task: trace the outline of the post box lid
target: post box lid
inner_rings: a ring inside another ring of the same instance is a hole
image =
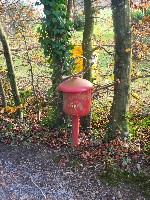
[[[94,87],[93,86],[91,82],[85,79],[84,79],[78,77],[74,77],[76,78],[72,78],[65,81],[59,84],[60,85],[56,88],[60,91],[65,92],[82,92],[90,90]]]

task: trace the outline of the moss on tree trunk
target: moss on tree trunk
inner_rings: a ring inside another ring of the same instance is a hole
[[[84,65],[90,65],[91,54],[92,50],[92,37],[94,25],[93,9],[92,6],[92,0],[84,0],[84,7],[85,19],[85,23],[83,35],[83,40],[82,45],[83,51],[83,55],[87,60],[87,64],[84,59],[83,63],[84,67],[86,66]],[[91,115],[89,114],[86,116],[81,118],[81,125],[84,130],[86,130],[91,127]],[[90,69],[83,75],[83,79],[84,78],[88,80],[91,81],[91,69]]]
[[[5,107],[6,107],[7,103],[6,102],[5,93],[1,79],[0,80],[0,93],[2,101],[2,106]]]
[[[129,112],[130,90],[130,79],[131,57],[131,32],[130,11],[130,1],[128,0],[112,0],[111,3],[112,3],[113,21],[114,26],[115,44],[115,55],[114,76],[114,82],[115,80],[114,88],[114,92],[113,103],[110,112],[110,117],[108,127],[109,133],[112,137],[116,136],[117,131],[118,132],[124,136],[128,135],[128,124],[126,118],[126,116]]]
[[[53,118],[54,116],[53,122],[54,122],[53,126],[58,128],[58,129],[62,127],[66,122],[67,118],[67,115],[64,113],[63,108],[63,96],[62,92],[58,92],[57,89],[57,87],[60,83],[62,78],[62,74],[60,74],[58,69],[62,68],[63,66],[61,65],[63,65],[60,59],[58,59],[60,58],[56,59],[54,63],[55,63],[55,66],[53,70],[52,80],[52,84],[53,90],[52,99],[53,103],[52,104],[54,112],[55,112]]]
[[[2,43],[2,44],[4,51],[4,55],[6,60],[7,68],[7,75],[11,86],[11,90],[12,92],[15,105],[15,106],[19,106],[20,104],[20,99],[18,90],[16,82],[14,69],[12,60],[11,55],[10,48],[9,50],[9,45],[7,41],[7,39],[4,32],[2,28],[2,26],[0,23],[0,40]],[[18,115],[20,115],[20,111],[18,109]]]
[[[74,0],[69,0],[65,3],[67,3],[67,11],[69,15],[69,20],[72,21],[73,21],[73,17],[74,5]]]

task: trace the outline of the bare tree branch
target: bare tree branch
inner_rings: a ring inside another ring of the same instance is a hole
[[[96,47],[92,49],[91,54],[93,54],[93,52],[99,49],[102,49],[110,55],[111,55],[115,54],[113,52],[109,52],[103,45],[100,45],[96,46]]]
[[[111,82],[111,83],[101,86],[100,85],[96,85],[94,88],[93,93],[98,92],[96,91],[107,89],[113,86],[114,86],[114,82]],[[150,73],[149,75],[145,75],[134,77],[131,78],[131,80],[132,82],[138,79],[142,78],[146,78],[150,77]]]

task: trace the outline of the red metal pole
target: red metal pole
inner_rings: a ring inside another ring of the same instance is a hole
[[[73,116],[72,119],[72,139],[71,144],[72,142],[72,147],[74,147],[78,145],[78,141],[79,129],[79,117],[75,116]]]

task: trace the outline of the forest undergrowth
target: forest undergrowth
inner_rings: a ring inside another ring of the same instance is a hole
[[[12,106],[7,106],[4,111],[1,107],[0,120],[0,141],[3,143],[12,145],[17,144],[27,145],[31,143],[45,144],[54,149],[61,149],[61,151],[66,153],[60,154],[53,159],[60,165],[78,167],[87,166],[89,169],[97,171],[97,166],[102,166],[102,172],[96,172],[99,177],[111,184],[115,185],[122,181],[123,181],[129,184],[138,183],[138,187],[142,188],[145,195],[149,195],[149,184],[150,178],[149,174],[150,170],[149,166],[150,156],[149,152],[150,148],[150,116],[148,99],[139,98],[138,95],[132,95],[132,99],[130,107],[130,115],[127,116],[130,129],[129,137],[122,139],[119,133],[115,139],[104,141],[103,139],[106,135],[106,130],[109,114],[109,109],[112,101],[106,102],[105,94],[102,99],[102,97],[99,93],[93,94],[92,117],[92,128],[90,132],[83,132],[80,126],[79,142],[79,146],[75,148],[71,148],[71,123],[66,124],[59,130],[56,128],[51,128],[49,117],[51,111],[49,103],[43,95],[42,91],[39,90],[39,98],[41,106],[40,112],[41,114],[40,120],[37,119],[36,105],[35,98],[32,97],[29,91],[21,95],[23,104],[22,107],[23,117],[20,119],[15,116],[15,108]],[[111,97],[111,92],[109,94]]]
[[[96,172],[98,177],[111,184],[115,185],[122,181],[132,184],[135,183],[143,191],[145,195],[149,196],[150,192],[149,184],[150,180],[150,132],[149,85],[149,78],[146,76],[148,72],[148,60],[145,65],[138,60],[144,57],[149,47],[148,43],[149,25],[146,33],[144,26],[144,20],[138,24],[134,24],[133,31],[135,35],[142,36],[146,41],[146,45],[140,45],[144,42],[138,43],[133,37],[134,47],[133,55],[138,61],[133,63],[132,77],[140,78],[131,84],[131,96],[130,113],[126,116],[128,120],[130,130],[129,132],[129,136],[123,139],[118,132],[116,139],[104,140],[107,130],[107,123],[109,119],[109,113],[112,102],[113,92],[113,84],[109,87],[102,89],[102,86],[96,86],[96,90],[93,90],[92,109],[92,124],[91,131],[87,132],[83,132],[80,126],[79,142],[79,146],[75,148],[71,148],[71,119],[59,130],[56,128],[52,128],[53,126],[51,117],[53,112],[51,108],[51,97],[46,93],[51,86],[51,82],[49,78],[49,71],[45,76],[39,72],[41,69],[34,72],[35,94],[33,94],[33,86],[30,82],[31,77],[27,77],[27,75],[18,75],[17,79],[21,100],[21,104],[19,107],[15,107],[13,103],[11,91],[7,79],[4,85],[4,88],[7,92],[6,96],[7,102],[6,108],[0,107],[0,142],[3,143],[13,145],[28,145],[32,143],[44,144],[63,153],[58,153],[57,157],[54,157],[55,162],[61,166],[69,166],[81,168],[85,166]],[[111,62],[111,57],[105,59],[107,62],[103,62],[102,53],[100,60],[100,68],[99,75],[100,81],[104,84],[112,82],[113,78],[113,62]],[[22,113],[20,117],[16,117],[16,113],[17,109],[21,109]],[[102,66],[108,64],[108,60],[110,62],[107,70]],[[136,31],[141,28],[141,35]],[[101,166],[102,171],[99,171],[99,166]],[[38,66],[42,66],[40,62]],[[103,75],[103,70],[106,73]],[[142,55],[142,48],[144,53]],[[35,74],[38,73],[37,78]]]

